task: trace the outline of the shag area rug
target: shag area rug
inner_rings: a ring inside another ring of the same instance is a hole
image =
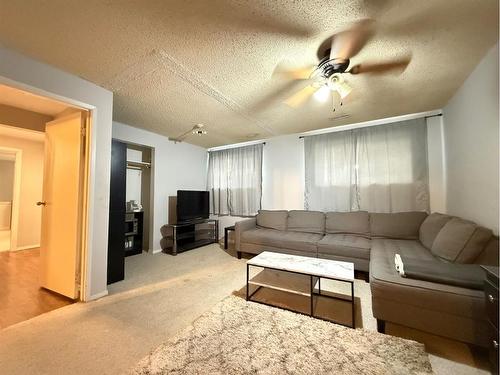
[[[251,302],[235,296],[230,296],[221,301],[211,310],[199,317],[192,325],[158,348],[139,363],[132,373],[138,375],[179,374],[431,374],[432,370],[428,356],[422,344],[412,341],[362,329],[353,329],[288,311]]]

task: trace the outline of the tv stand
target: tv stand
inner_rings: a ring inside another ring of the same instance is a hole
[[[162,229],[163,238],[161,242],[163,252],[173,255],[177,255],[178,253],[196,248],[209,244],[218,242],[218,219],[199,219],[201,220],[185,221],[167,224]]]

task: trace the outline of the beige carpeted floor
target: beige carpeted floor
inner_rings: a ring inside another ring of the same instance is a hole
[[[211,245],[172,257],[164,254],[151,255],[145,254],[128,258],[126,262],[126,280],[110,286],[110,296],[85,304],[73,304],[10,327],[0,332],[0,373],[14,374],[121,374],[135,366],[138,361],[159,345],[190,324],[199,316],[235,290],[240,290],[245,283],[245,259],[239,260],[227,254],[216,245]],[[416,339],[425,343],[434,371],[438,374],[484,374],[488,372],[478,369],[486,366],[484,352],[477,353],[465,344],[388,324],[387,332],[404,337]],[[362,324],[365,329],[375,329],[375,321],[371,315],[369,285],[362,280],[356,280],[356,296],[360,297]]]

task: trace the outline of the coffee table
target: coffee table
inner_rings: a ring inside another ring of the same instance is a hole
[[[246,278],[246,300],[251,301],[255,293],[263,287],[309,297],[310,301],[310,316],[330,321],[353,328],[355,327],[354,281],[354,263],[277,253],[265,251],[247,261]],[[351,325],[314,315],[314,296],[319,296],[347,301],[351,303]],[[327,279],[350,283],[351,297],[332,296],[321,293],[321,279]],[[258,267],[264,269],[250,279],[250,267]],[[249,290],[250,285],[257,286],[251,294]],[[269,305],[270,304],[254,300],[252,301]],[[285,272],[286,277],[282,277]]]

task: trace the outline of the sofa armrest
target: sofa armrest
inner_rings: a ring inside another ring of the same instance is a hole
[[[235,223],[235,247],[237,251],[240,251],[240,245],[241,233],[247,230],[248,230],[252,229],[256,227],[256,218],[251,218],[245,220],[239,221]]]

